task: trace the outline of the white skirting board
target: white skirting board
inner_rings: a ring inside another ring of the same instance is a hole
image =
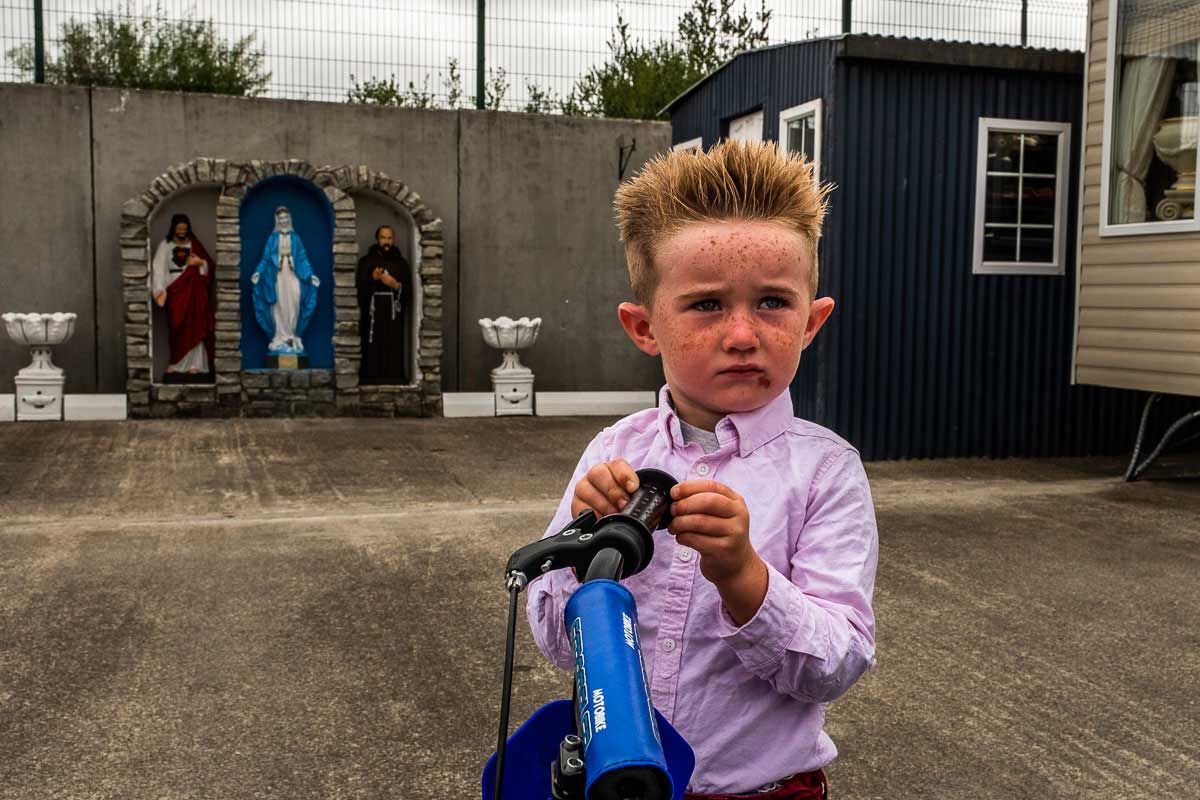
[[[127,420],[126,396],[122,394],[104,395],[100,394],[66,394],[63,399],[64,416],[67,421],[106,420]],[[15,394],[2,394],[0,398],[0,422],[10,422],[15,420]]]
[[[580,392],[535,392],[535,413],[540,416],[586,415],[603,416],[623,416],[656,406],[657,393],[653,391],[584,391]]]
[[[535,413],[540,416],[585,415],[614,416],[624,415],[655,406],[657,395],[652,391],[622,391],[606,392],[535,392]],[[107,395],[69,394],[64,397],[64,413],[67,420],[123,420],[127,418],[126,395]],[[443,412],[445,417],[489,417],[495,415],[494,396],[492,392],[443,393]],[[15,410],[15,394],[0,395],[0,422],[13,421]]]
[[[495,397],[493,392],[461,392],[457,393],[443,393],[443,417],[488,417],[495,416]]]
[[[127,397],[123,394],[65,394],[64,399],[64,416],[66,421],[99,420],[127,420]]]
[[[592,391],[588,392],[535,392],[535,414],[539,416],[562,416],[569,415],[620,416],[656,406],[657,393],[653,391]],[[443,393],[443,416],[448,417],[489,417],[495,415],[494,393],[490,392]]]

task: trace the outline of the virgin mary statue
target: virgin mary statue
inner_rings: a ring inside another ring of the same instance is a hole
[[[289,210],[285,207],[278,207],[275,213],[276,224],[266,243],[262,257],[251,279],[255,319],[270,339],[268,355],[305,355],[302,335],[311,320],[316,307],[319,279],[314,275],[303,244],[298,234],[293,230]]]

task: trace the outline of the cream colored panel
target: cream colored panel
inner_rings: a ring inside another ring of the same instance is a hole
[[[1124,369],[1142,371],[1162,372],[1200,376],[1200,352],[1192,353],[1164,352],[1099,348],[1080,346],[1077,352],[1077,363],[1079,367],[1090,366],[1114,369]]]
[[[1161,262],[1200,262],[1200,234],[1188,232],[1181,233],[1100,238],[1094,224],[1090,227],[1084,225],[1082,262],[1085,267],[1097,263],[1140,265]]]
[[[1081,328],[1079,335],[1079,347],[1084,348],[1101,348],[1159,352],[1200,354],[1200,331],[1180,331],[1142,330],[1123,328]]]
[[[1157,372],[1118,370],[1080,366],[1076,373],[1076,382],[1081,384],[1185,395],[1200,396],[1200,377]]]
[[[1200,309],[1200,286],[1174,287],[1141,286],[1137,287],[1121,286],[1084,286],[1080,290],[1080,307],[1138,308],[1179,309]]]
[[[1188,331],[1200,331],[1200,310],[1178,310],[1167,313],[1157,310],[1140,310],[1093,308],[1082,308],[1079,315],[1080,330],[1091,327],[1154,330],[1166,329]]]
[[[1081,274],[1082,283],[1086,285],[1107,285],[1116,284],[1140,286],[1167,285],[1183,285],[1200,286],[1200,263],[1166,265],[1157,263],[1140,265],[1089,265]]]

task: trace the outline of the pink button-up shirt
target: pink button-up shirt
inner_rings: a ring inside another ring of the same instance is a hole
[[[699,573],[699,555],[663,530],[654,535],[654,559],[644,571],[624,581],[637,601],[639,630],[652,702],[695,749],[697,761],[690,790],[705,793],[750,791],[783,776],[824,767],[836,756],[836,747],[822,729],[826,704],[846,691],[874,662],[874,621],[871,602],[877,559],[877,531],[868,482],[857,452],[841,438],[818,425],[794,418],[788,392],[753,412],[729,414],[716,427],[720,450],[706,455],[697,443],[686,444],[664,386],[658,407],[626,417],[597,435],[582,456],[546,535],[558,532],[569,520],[574,484],[595,464],[623,457],[636,469],[654,466],[682,480],[701,478],[718,480],[743,496],[749,509],[751,542],[768,567],[769,585],[763,604],[752,619],[738,628],[724,610],[717,590]],[[568,569],[541,576],[530,584],[527,614],[540,651],[561,668],[573,668],[573,657],[563,620],[566,601],[579,585]]]

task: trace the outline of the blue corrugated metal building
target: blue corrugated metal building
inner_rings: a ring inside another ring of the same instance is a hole
[[[1053,456],[1127,452],[1137,429],[1138,397],[1132,392],[1070,385],[1084,58],[1081,53],[857,35],[847,35],[774,46],[741,54],[686,91],[668,107],[676,147],[710,146],[722,137],[783,138],[784,147],[803,149],[818,160],[820,179],[836,184],[820,250],[821,293],[837,300],[835,312],[804,357],[792,388],[797,414],[841,433],[870,459],[985,456]]]

